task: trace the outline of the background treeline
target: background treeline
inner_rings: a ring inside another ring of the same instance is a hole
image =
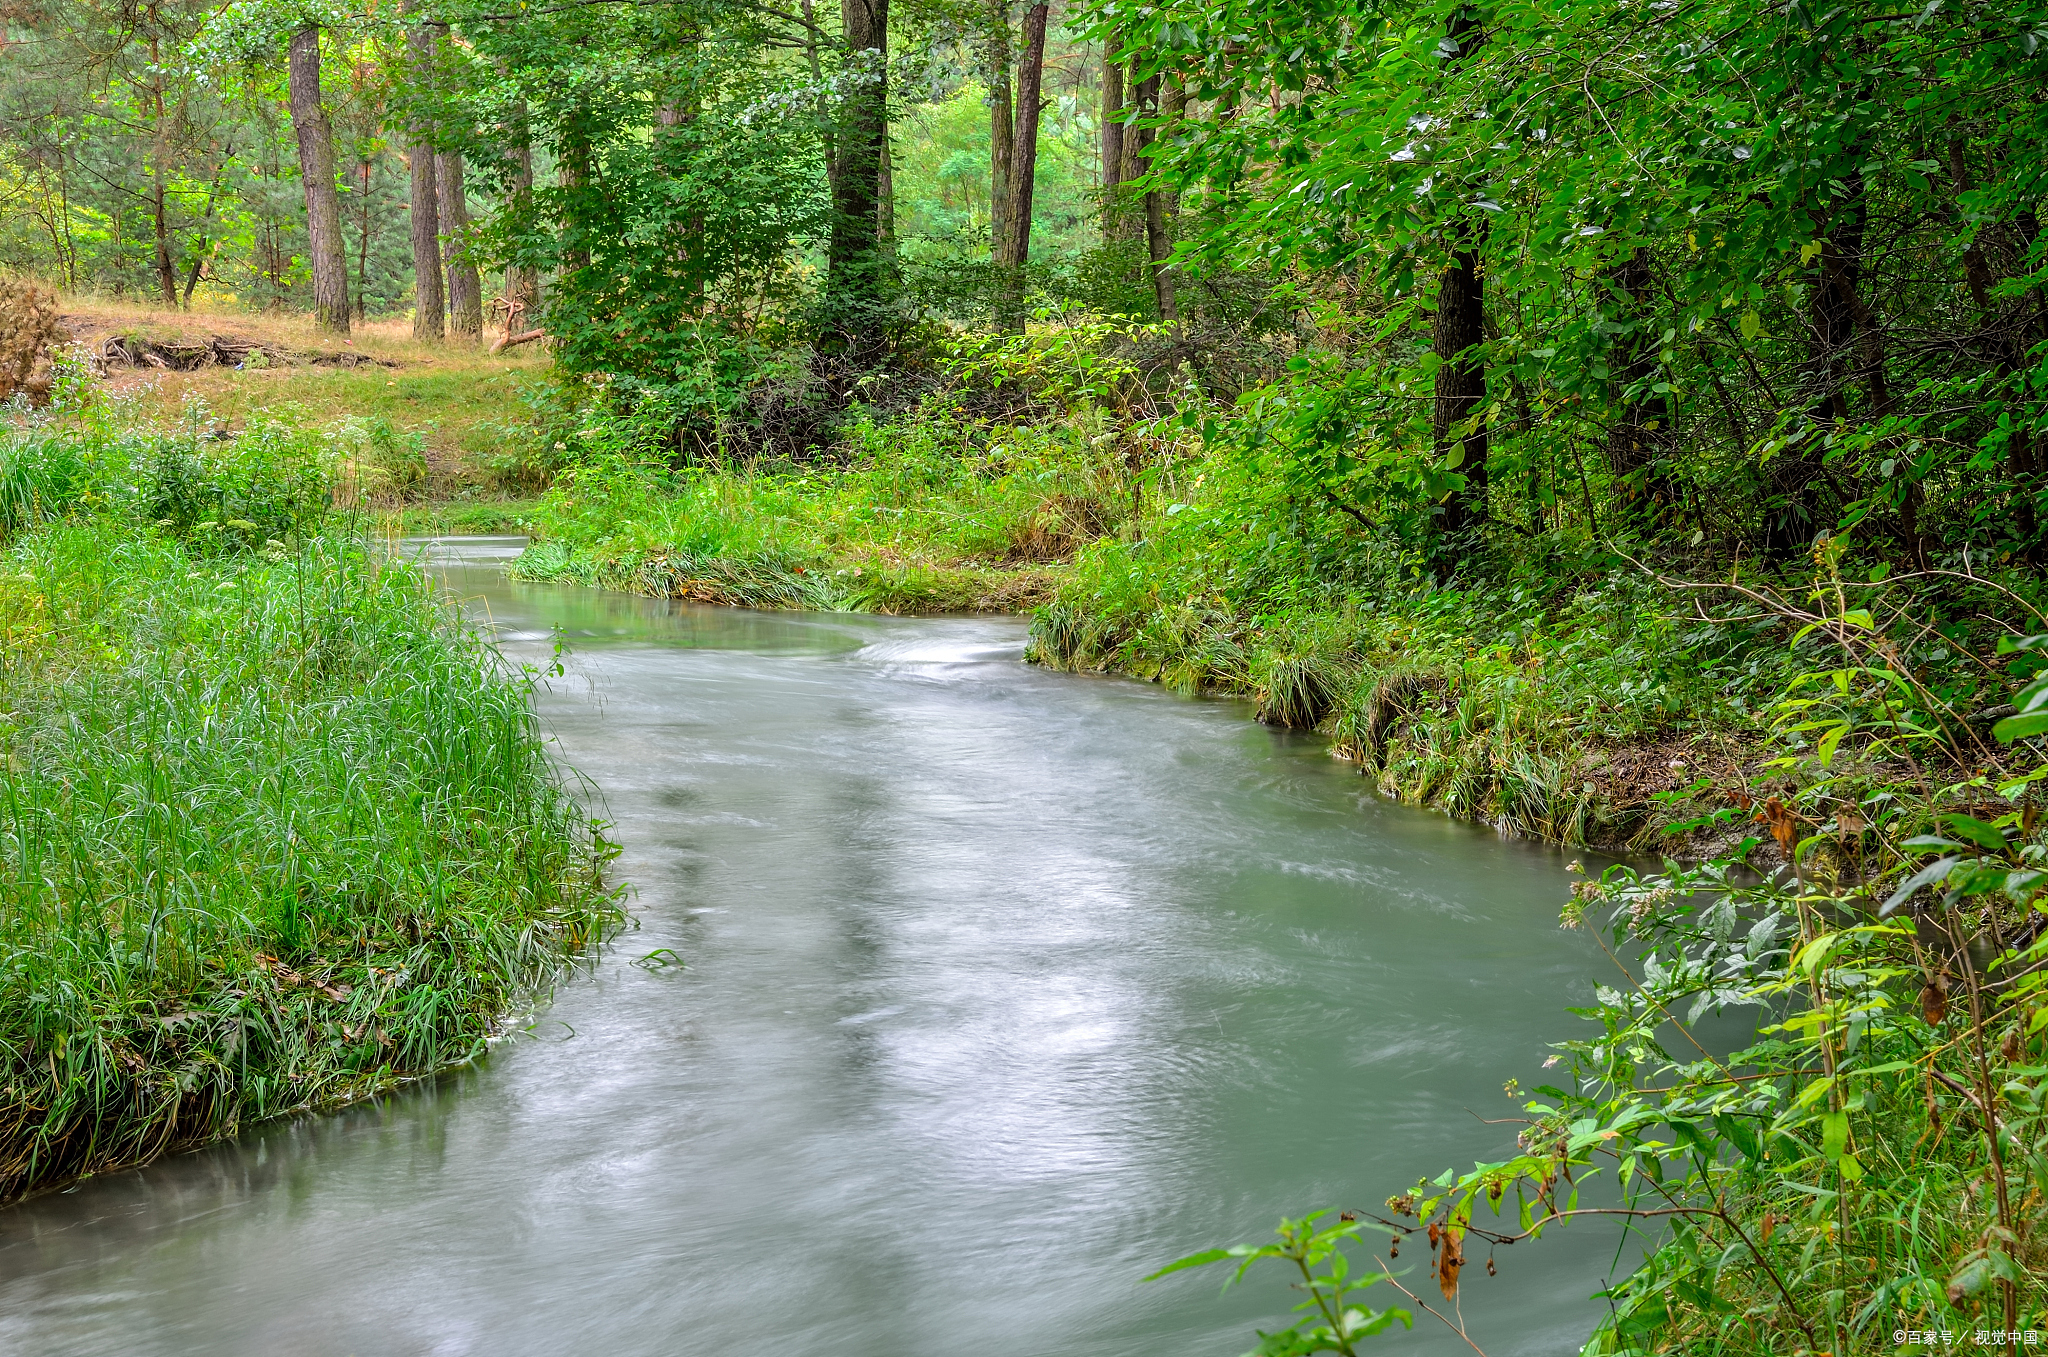
[[[244,0],[227,8],[68,1],[14,11],[0,103],[0,251],[16,270],[128,295],[316,308],[328,326],[411,306],[417,336],[546,333],[566,370],[614,382],[614,410],[659,409],[679,459],[744,450],[807,457],[830,445],[848,399],[900,404],[928,385],[937,321],[1018,330],[1033,309],[1135,316],[1166,328],[1138,342],[1147,409],[1186,415],[1210,446],[1239,446],[1297,499],[1453,569],[1497,531],[1668,532],[1707,552],[1796,559],[1825,531],[1850,530],[1905,562],[1965,544],[2032,559],[2041,527],[2039,406],[2042,15],[1942,3],[1913,10],[1676,2],[1548,6],[1289,4],[1044,5],[717,0],[652,5],[476,0],[375,10]]]
[[[873,101],[887,116],[890,155],[869,167],[876,231],[892,256],[932,265],[919,297],[975,308],[998,234],[991,136],[1016,146],[1008,108],[991,109],[1030,55],[1045,108],[1026,137],[1038,187],[1031,217],[1041,251],[1068,258],[1095,242],[1099,62],[1054,19],[1042,47],[1018,52],[1024,15],[968,5],[903,12],[862,38],[835,6],[512,6],[466,5],[429,13],[355,6],[54,3],[11,7],[0,62],[0,266],[68,288],[183,306],[199,302],[306,311],[319,304],[318,265],[326,259],[330,307],[345,289],[355,319],[418,311],[428,335],[438,297],[442,331],[474,332],[467,270],[478,270],[484,302],[523,302],[522,321],[537,319],[538,274],[564,281],[563,306],[582,313],[620,270],[657,269],[637,283],[675,282],[693,298],[676,315],[701,317],[705,284],[786,320],[792,295],[812,300],[829,253],[839,123]],[[694,250],[660,248],[675,233],[706,234]],[[888,46],[886,64],[860,55],[856,38]]]

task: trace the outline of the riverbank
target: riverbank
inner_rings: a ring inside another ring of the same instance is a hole
[[[1901,775],[1877,731],[1897,716],[1949,736],[1953,767],[2000,762],[1983,715],[2005,701],[2013,677],[1995,654],[2001,614],[2040,606],[2040,582],[2022,569],[1903,572],[1854,561],[1843,538],[1809,561],[1767,570],[1700,559],[1652,574],[1621,545],[1560,530],[1501,540],[1472,568],[1449,578],[1329,503],[1306,502],[1237,451],[1207,448],[1173,421],[1115,423],[1087,405],[1017,426],[973,417],[958,399],[931,401],[887,419],[857,413],[841,443],[809,464],[671,465],[637,420],[594,402],[578,415],[570,460],[547,493],[500,524],[532,536],[513,576],[755,608],[925,613],[983,610],[1032,614],[1030,659],[1059,669],[1126,675],[1186,691],[1246,697],[1268,724],[1321,732],[1387,796],[1546,841],[1626,852],[1706,856],[1742,837],[1729,808],[1876,793]],[[1886,715],[1870,684],[1893,663],[1909,674],[1907,709]],[[1851,669],[1863,675],[1834,693],[1803,687]]]
[[[465,631],[423,573],[386,560],[327,514],[333,448],[315,432],[257,417],[226,444],[198,434],[122,432],[87,420],[14,430],[0,447],[0,818],[0,1039],[7,1089],[0,1115],[0,1200],[152,1159],[272,1117],[335,1106],[476,1057],[502,1022],[620,919],[601,874],[606,845],[551,771],[527,705],[526,683]]]

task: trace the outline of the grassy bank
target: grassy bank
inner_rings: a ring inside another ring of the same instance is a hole
[[[326,520],[328,443],[315,434],[261,421],[231,443],[86,425],[19,430],[0,445],[0,645],[0,1051],[7,1065],[0,1114],[0,1198],[149,1159],[271,1116],[334,1105],[475,1056],[504,1017],[617,920],[600,878],[601,844],[546,764],[520,682],[481,641],[465,634],[422,574],[384,561]]]
[[[856,420],[830,459],[813,464],[677,468],[663,463],[640,425],[590,412],[577,437],[577,458],[523,522],[537,541],[513,568],[514,575],[750,607],[858,610],[888,613],[1027,612],[1050,598],[1063,566],[1081,545],[1113,530],[1132,512],[1128,478],[1116,455],[1071,427],[1007,428],[992,434],[942,403],[899,423]]]

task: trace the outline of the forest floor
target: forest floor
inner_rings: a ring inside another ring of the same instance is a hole
[[[552,366],[546,352],[529,345],[492,356],[486,344],[417,343],[403,318],[360,322],[345,340],[316,330],[309,317],[198,309],[178,313],[105,298],[66,296],[60,313],[65,344],[79,346],[98,358],[107,395],[131,409],[136,420],[172,424],[192,414],[210,427],[233,432],[254,412],[292,410],[297,421],[321,427],[349,420],[386,427],[401,440],[415,441],[425,472],[413,495],[459,508],[491,504],[520,489],[517,469],[508,463],[504,450],[532,423],[526,400],[533,386],[545,383]],[[228,363],[245,345],[264,355],[254,362]],[[487,509],[479,515],[487,529],[494,521]]]

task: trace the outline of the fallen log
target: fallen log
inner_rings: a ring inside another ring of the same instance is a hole
[[[511,347],[547,338],[545,331],[541,329],[534,329],[516,334],[507,333],[492,344],[490,354],[496,355]]]

